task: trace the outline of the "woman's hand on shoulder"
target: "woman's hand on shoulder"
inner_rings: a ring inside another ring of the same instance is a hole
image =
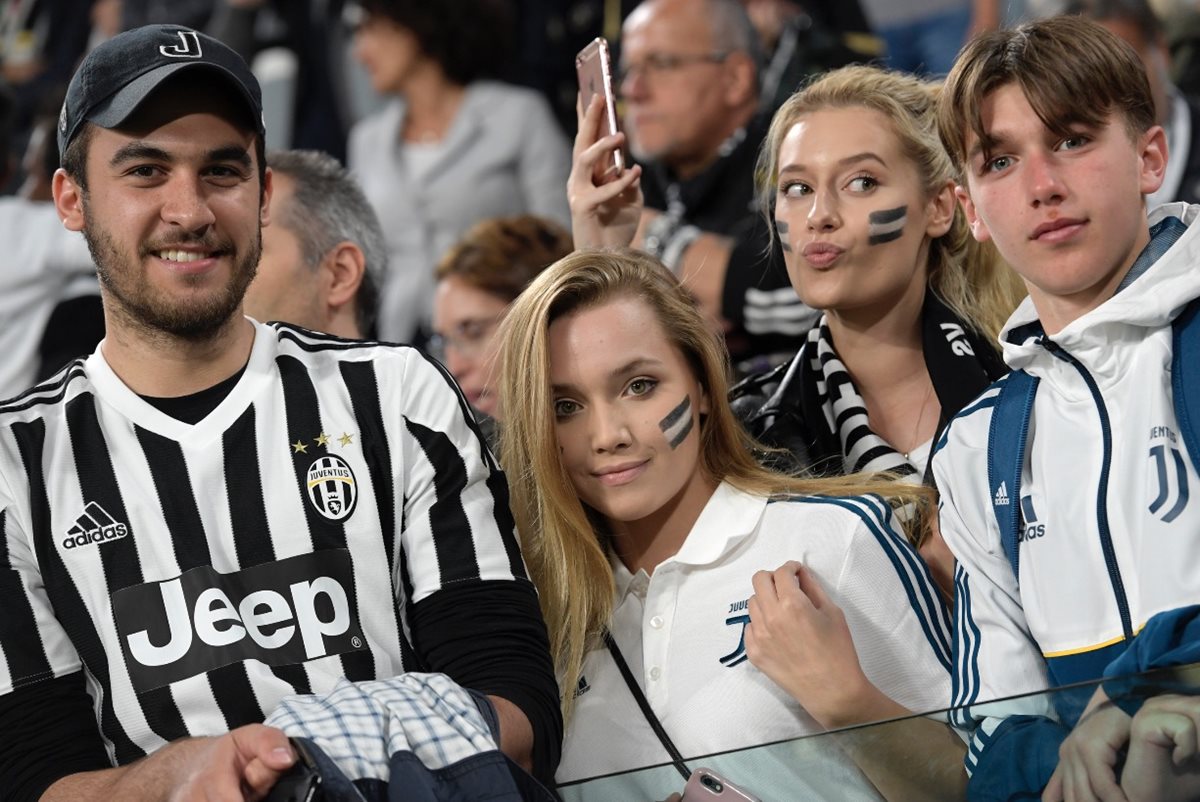
[[[618,174],[615,167],[611,166],[611,155],[624,144],[625,136],[622,132],[599,138],[604,103],[600,96],[596,96],[586,110],[577,105],[578,129],[573,148],[572,168],[568,178],[567,191],[575,247],[629,246],[633,241],[641,220],[643,201],[640,186],[641,166],[635,165]]]
[[[745,646],[749,661],[792,696],[827,730],[872,719],[869,706],[880,694],[864,674],[843,612],[826,594],[816,576],[798,562],[789,561],[774,571],[758,571],[753,578],[754,595],[749,600],[750,623],[745,628]]]

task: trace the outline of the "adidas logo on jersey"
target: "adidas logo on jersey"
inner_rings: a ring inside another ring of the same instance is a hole
[[[1018,533],[1018,544],[1045,536],[1045,524],[1039,521],[1033,506],[1033,500],[1031,496],[1023,496],[1020,501],[1023,524]]]
[[[100,544],[125,537],[130,533],[127,524],[117,521],[95,502],[86,502],[83,515],[77,518],[76,523],[67,531],[67,536],[62,543],[64,548],[69,549],[95,544]]]
[[[351,558],[346,548],[301,555],[223,575],[207,565],[194,568],[173,579],[123,588],[112,595],[113,613],[134,688],[140,692],[156,688],[237,662],[253,659],[274,666],[292,665],[327,656],[366,648],[350,590],[354,587]]]
[[[994,496],[993,502],[995,506],[1007,506],[1010,502],[1006,482],[1002,481]]]

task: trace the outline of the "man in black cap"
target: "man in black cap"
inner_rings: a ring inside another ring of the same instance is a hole
[[[258,724],[285,694],[328,692],[340,677],[363,682],[414,670],[443,672],[475,692],[504,752],[548,779],[557,761],[562,724],[545,629],[516,544],[505,482],[454,383],[440,367],[410,347],[350,343],[282,324],[256,325],[241,315],[242,295],[255,273],[272,190],[265,162],[259,86],[240,58],[216,40],[178,26],[152,26],[117,35],[85,58],[69,88],[57,133],[64,166],[54,177],[54,200],[66,227],[83,232],[98,268],[108,335],[94,354],[0,409],[0,788],[5,799],[261,799],[296,758],[282,732]]]

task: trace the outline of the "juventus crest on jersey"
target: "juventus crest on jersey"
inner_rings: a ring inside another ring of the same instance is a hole
[[[525,577],[510,518],[504,479],[473,423],[465,402],[442,368],[410,347],[348,342],[277,324],[258,327],[248,366],[226,398],[194,426],[172,419],[127,389],[98,352],[0,409],[0,560],[0,597],[9,601],[0,625],[0,694],[82,668],[96,703],[100,727],[114,762],[125,764],[181,736],[220,733],[263,718],[285,694],[327,691],[338,677],[360,680],[390,677],[414,665],[404,610],[450,582]]]

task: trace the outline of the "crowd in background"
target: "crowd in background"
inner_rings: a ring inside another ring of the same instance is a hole
[[[963,165],[995,142],[957,153],[946,136],[980,136],[948,121],[941,83],[973,36],[1059,15],[1090,19],[1130,45],[1150,89],[1145,109],[1109,111],[1162,129],[1161,180],[1145,190],[1148,208],[1200,201],[1200,6],[1183,0],[869,0],[838,2],[783,0],[309,0],[14,0],[0,8],[0,174],[7,196],[0,199],[0,398],[14,397],[94,349],[105,333],[95,243],[63,228],[52,198],[61,191],[66,86],[86,53],[123,32],[153,23],[181,24],[225,42],[249,63],[260,84],[273,193],[258,274],[245,296],[245,313],[355,340],[411,343],[439,359],[474,414],[468,428],[489,443],[507,474],[521,546],[545,618],[567,732],[557,782],[629,769],[675,748],[646,710],[651,707],[688,755],[717,752],[984,699],[961,675],[970,613],[1016,618],[992,590],[972,609],[963,564],[982,573],[998,555],[971,552],[944,467],[938,483],[955,518],[939,532],[935,471],[967,449],[935,462],[957,414],[970,416],[1011,368],[1012,323],[1031,307],[995,224],[973,206]],[[922,794],[960,797],[974,763],[1013,715],[918,720],[901,737],[922,743]],[[908,798],[913,780],[890,754],[841,745],[806,783],[821,798]],[[598,35],[610,41],[620,132],[606,130],[603,103],[580,104],[574,55]],[[740,639],[719,664],[670,641],[707,602]],[[657,496],[627,500],[610,490],[651,470]],[[1168,251],[1181,235],[1157,216],[1146,248]],[[758,672],[717,683],[713,676],[748,659]],[[1013,499],[1023,526],[1039,522],[1029,495]],[[653,440],[655,453],[638,464],[617,457]],[[656,372],[651,380],[624,363],[641,352]],[[619,671],[627,651],[644,688]],[[636,402],[653,420],[613,410]],[[620,403],[599,402],[620,377]],[[672,669],[673,696],[654,683]],[[977,734],[966,746],[947,724]],[[971,174],[1003,171],[1000,158]]]
[[[570,139],[575,135],[577,80],[573,55],[597,35],[609,38],[617,65],[642,45],[627,21],[637,2],[548,2],[536,0],[459,0],[442,4],[192,0],[186,3],[30,0],[6,4],[0,13],[5,187],[19,201],[6,203],[5,230],[36,226],[38,214],[27,206],[47,202],[57,158],[51,134],[69,75],[85,52],[121,31],[148,23],[169,22],[195,27],[229,43],[251,63],[263,85],[268,149],[322,150],[347,166],[381,220],[389,254],[379,280],[379,311],[369,335],[424,345],[433,330],[434,267],[471,225],[488,219],[527,214],[566,226]],[[757,209],[750,177],[769,118],[797,87],[830,69],[852,63],[872,63],[924,76],[944,75],[960,46],[973,33],[1059,12],[1091,11],[1137,48],[1150,76],[1158,117],[1172,139],[1172,173],[1152,202],[1200,197],[1200,148],[1191,148],[1194,91],[1200,93],[1191,8],[1186,2],[1139,3],[940,1],[840,3],[744,0],[752,32],[726,20],[716,25],[718,50],[746,54],[752,67],[741,98],[707,110],[690,108],[693,90],[653,93],[648,81],[619,73],[617,87],[634,159],[647,167],[646,208],[666,212],[650,242],[680,223],[717,238],[685,236],[695,261],[714,253],[727,266],[697,274],[691,291],[724,329],[727,345],[742,375],[777,365],[789,355],[817,318],[793,293]],[[94,283],[78,237],[33,236],[2,286],[38,295],[38,309],[13,301],[30,316],[0,395],[11,395],[89,349],[102,334]],[[648,67],[682,82],[705,79],[704,71],[670,64]],[[707,164],[719,152],[721,164],[697,179],[688,162]],[[65,334],[49,321],[73,320],[79,333]],[[23,270],[40,277],[41,284],[20,278]],[[653,130],[654,117],[670,138]],[[677,32],[666,46],[686,40]],[[657,255],[681,259],[680,250]]]

